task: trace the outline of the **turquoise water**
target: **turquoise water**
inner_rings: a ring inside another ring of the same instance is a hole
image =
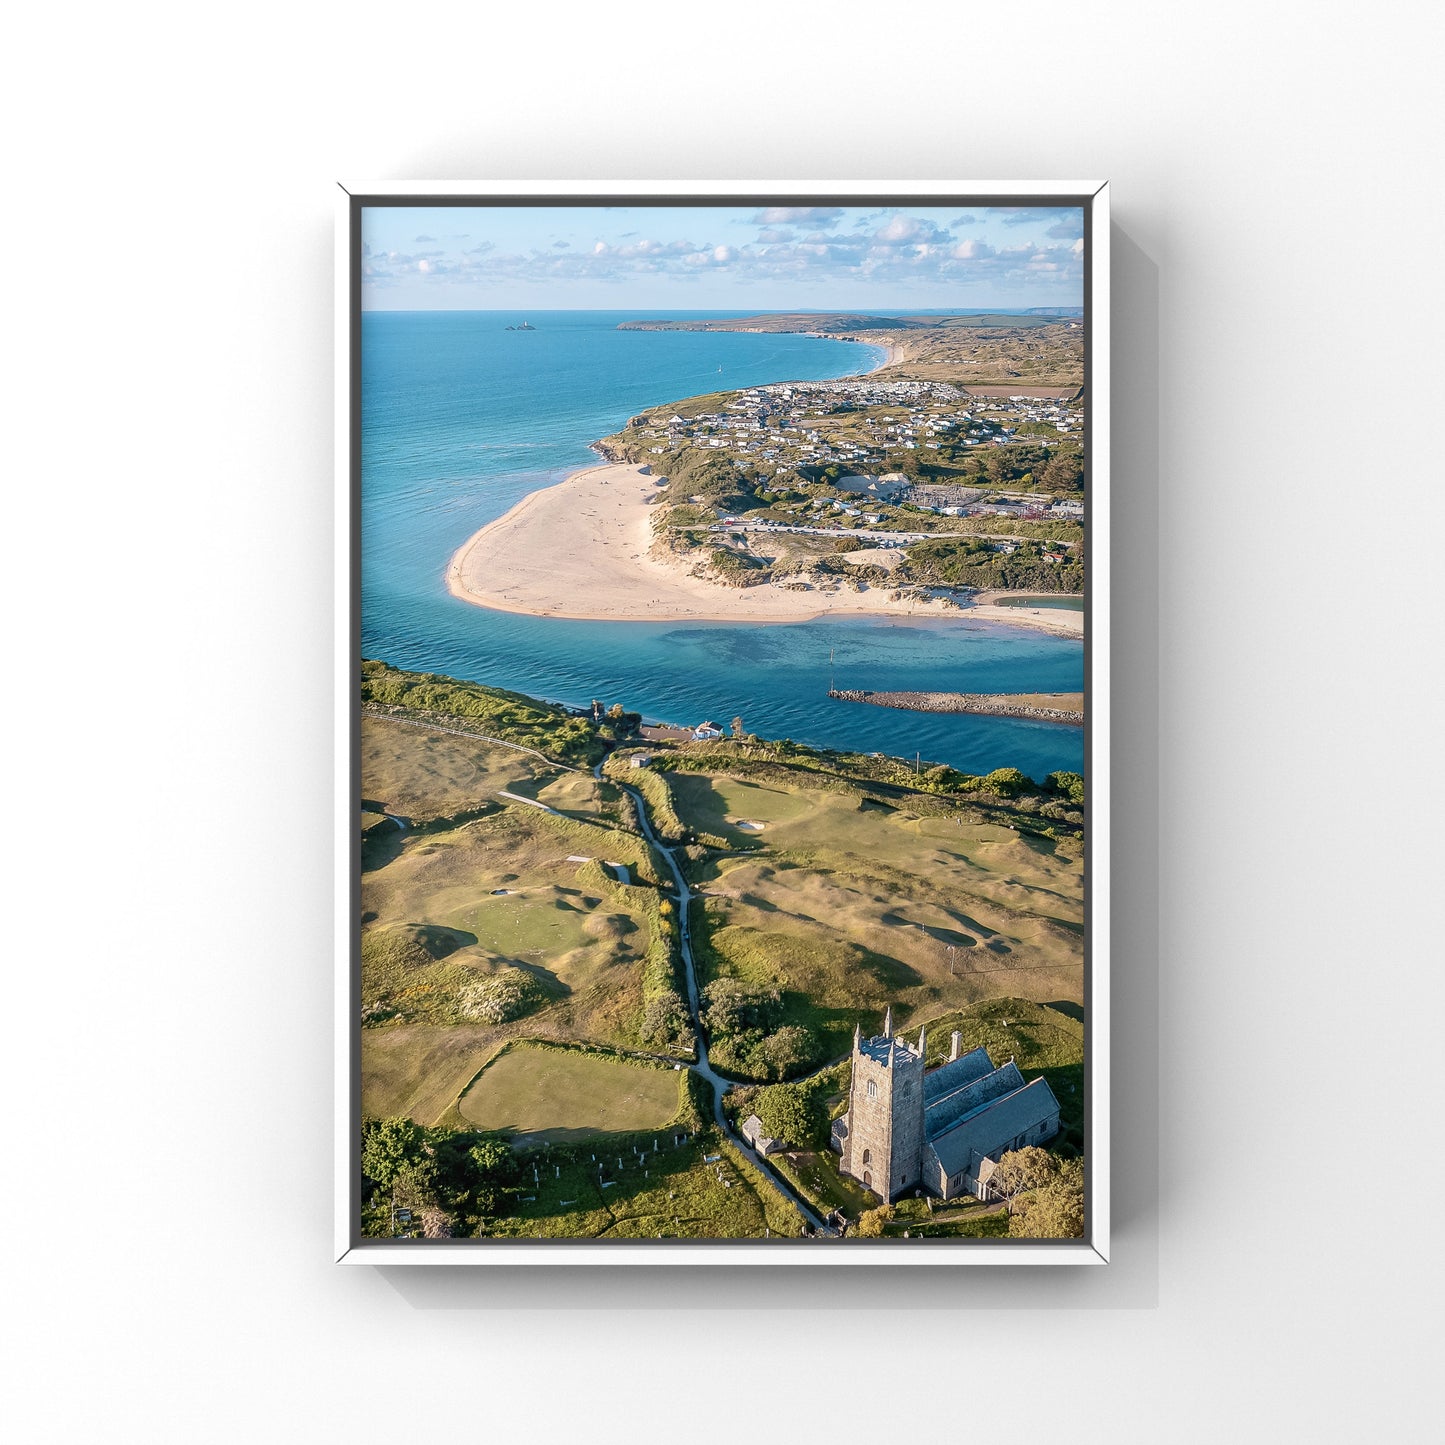
[[[440,672],[573,705],[620,702],[651,720],[689,723],[742,716],[749,731],[825,746],[922,757],[973,772],[1014,765],[1037,779],[1056,769],[1083,770],[1081,730],[1022,720],[893,711],[828,699],[830,649],[836,653],[836,685],[876,690],[1075,691],[1083,686],[1083,646],[1070,639],[966,620],[862,620],[783,625],[582,622],[493,612],[453,598],[445,588],[445,565],[467,537],[529,493],[597,460],[588,443],[617,429],[642,408],[721,388],[835,377],[870,369],[882,359],[878,348],[803,336],[617,331],[635,312],[369,312],[362,323],[362,653],[403,667]],[[520,334],[503,329],[524,319],[538,329]]]
[[[1083,612],[1084,608],[1084,601],[1081,597],[1036,595],[1034,596],[1000,599],[998,605],[1008,607],[1040,608]]]

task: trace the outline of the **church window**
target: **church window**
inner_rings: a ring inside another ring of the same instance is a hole
[[[877,1098],[877,1084],[875,1080],[868,1080],[866,1090],[868,1098]]]
[[[865,1165],[871,1162],[871,1150],[865,1148],[863,1155],[863,1162]]]

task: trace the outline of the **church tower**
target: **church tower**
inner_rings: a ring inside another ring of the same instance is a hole
[[[881,1035],[864,1040],[860,1028],[855,1028],[849,1106],[840,1169],[888,1202],[921,1183],[924,1118],[923,1081],[926,1038],[922,1031],[916,1046],[894,1036],[890,1006]]]

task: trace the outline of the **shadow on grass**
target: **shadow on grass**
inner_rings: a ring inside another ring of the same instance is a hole
[[[361,871],[365,873],[379,871],[400,856],[407,836],[400,828],[394,826],[390,828],[380,828],[369,831],[362,839],[360,858]]]
[[[904,918],[894,911],[883,915],[880,921],[887,926],[906,928],[915,928],[934,941],[947,946],[972,948],[978,943],[978,939],[972,935],[931,925],[919,924]]]
[[[526,1131],[505,1127],[492,1132],[504,1139],[519,1153],[566,1147],[574,1151],[576,1164],[592,1155],[605,1166],[611,1164],[610,1175],[615,1176],[617,1159],[634,1155],[634,1149],[644,1137],[650,1142],[654,1136],[641,1134],[636,1131],[607,1131],[588,1128],[554,1128]],[[662,1128],[656,1136],[660,1142],[670,1143],[673,1136],[669,1128]]]

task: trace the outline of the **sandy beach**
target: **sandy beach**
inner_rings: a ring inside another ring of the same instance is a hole
[[[633,464],[604,464],[580,470],[555,486],[530,494],[502,517],[482,528],[456,552],[448,565],[447,580],[452,595],[487,608],[521,614],[575,619],[643,621],[723,620],[793,622],[834,615],[888,615],[955,618],[1037,628],[1064,635],[1082,635],[1082,613],[980,605],[957,610],[935,602],[889,601],[888,590],[793,590],[768,583],[744,589],[721,586],[689,575],[683,563],[652,556],[651,510],[659,489],[656,479]]]
[[[1008,594],[998,591],[978,592],[963,615],[980,619],[996,621],[1018,626],[1033,627],[1061,635],[1083,637],[1084,629],[1084,612],[1054,608],[998,605],[998,600]]]

